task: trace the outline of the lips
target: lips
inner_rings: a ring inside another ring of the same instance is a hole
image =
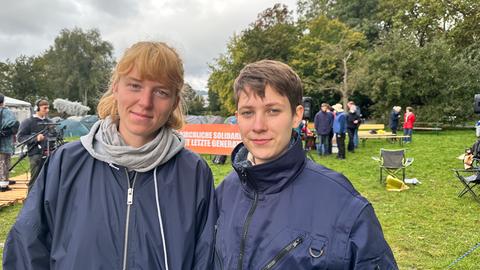
[[[268,141],[269,143],[271,139],[251,139],[252,142],[257,145],[263,145],[268,143]]]
[[[150,119],[154,117],[144,114],[135,112],[131,112],[131,113],[135,119],[140,119],[138,120],[145,119]]]

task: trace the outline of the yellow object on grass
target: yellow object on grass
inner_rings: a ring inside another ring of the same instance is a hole
[[[388,175],[386,179],[386,187],[387,191],[401,191],[409,189],[409,187],[401,180],[390,175]]]

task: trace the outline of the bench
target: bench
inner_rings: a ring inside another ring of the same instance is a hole
[[[361,142],[364,147],[367,139],[384,139],[394,141],[394,140],[398,141],[401,146],[403,143],[403,139],[409,136],[391,134],[393,133],[385,131],[384,132],[385,126],[384,124],[370,124],[367,123],[359,125],[358,134],[359,140],[363,141]],[[371,133],[372,130],[376,131],[374,132],[376,133]]]
[[[370,124],[364,123],[366,124],[361,124],[358,129],[360,131],[364,130],[371,131],[369,130],[374,130],[378,131],[379,130],[383,130],[385,129],[385,125],[383,124]]]
[[[438,132],[441,131],[442,131],[442,127],[440,127],[440,123],[431,123],[417,122],[416,125],[418,126],[414,126],[413,129],[413,130],[420,131],[435,131],[435,132],[438,136]]]
[[[395,135],[389,132],[384,133],[380,134],[360,133],[360,131],[358,135],[359,138],[362,142],[362,146],[365,146],[366,140],[369,139],[384,139],[389,140],[392,142],[394,142],[394,140],[398,141],[400,145],[403,145],[403,139],[408,137],[410,136],[400,135]]]

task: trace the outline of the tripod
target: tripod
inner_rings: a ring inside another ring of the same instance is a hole
[[[48,123],[43,125],[46,126],[40,131],[32,135],[23,141],[18,143],[16,147],[22,147],[22,149],[27,146],[29,142],[40,134],[45,135],[46,145],[42,152],[42,159],[46,159],[51,153],[53,151],[59,146],[64,144],[63,137],[63,129],[57,137],[56,131],[52,137],[51,133],[49,129],[53,126],[58,124],[52,124]],[[26,151],[21,150],[18,160],[9,168],[9,172],[13,170],[28,154],[34,147],[38,147],[38,144],[33,144],[28,147]],[[29,180],[27,175],[27,181]]]

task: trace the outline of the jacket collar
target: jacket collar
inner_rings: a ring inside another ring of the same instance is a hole
[[[250,161],[247,160],[248,151],[243,143],[236,146],[232,153],[232,165],[239,177],[242,184],[248,193],[255,191],[259,193],[270,194],[279,192],[295,179],[298,174],[302,171],[306,163],[306,157],[301,142],[294,133],[291,144],[287,150],[280,156],[276,159],[269,162],[253,166]]]

